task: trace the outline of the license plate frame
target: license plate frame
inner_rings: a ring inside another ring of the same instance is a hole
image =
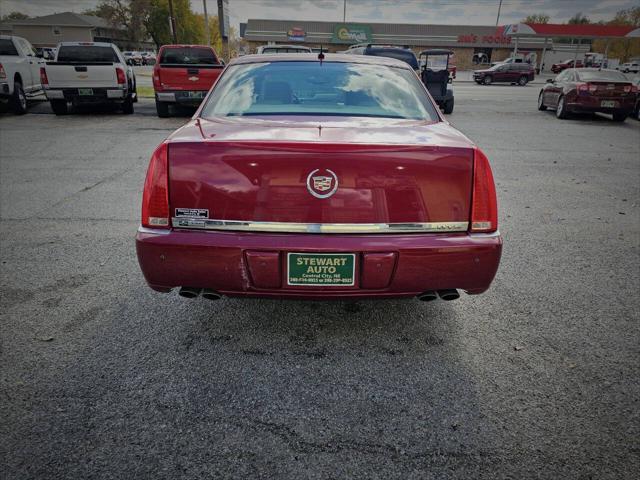
[[[191,99],[203,99],[204,97],[204,93],[206,92],[200,91],[190,91],[187,93],[187,97]]]
[[[306,252],[288,252],[287,255],[286,281],[288,286],[325,287],[351,287],[355,285],[355,275],[356,253],[328,253]],[[323,261],[318,261],[318,259],[326,259]],[[308,271],[311,266],[313,271]],[[302,262],[297,261],[301,258]]]
[[[600,106],[604,108],[615,108],[617,102],[612,100],[604,100],[600,102]]]
[[[93,94],[93,89],[91,88],[78,88],[78,95],[83,96],[92,96]]]

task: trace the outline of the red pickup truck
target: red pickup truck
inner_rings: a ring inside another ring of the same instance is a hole
[[[170,105],[175,104],[198,106],[217,79],[224,67],[224,63],[220,61],[214,49],[208,46],[200,45],[166,45],[160,48],[153,72],[153,81],[157,112],[159,117],[168,117],[170,113]]]

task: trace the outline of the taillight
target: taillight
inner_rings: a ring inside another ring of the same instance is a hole
[[[7,77],[5,70],[2,64],[0,62],[0,79],[6,79]]]
[[[589,90],[590,92],[594,92],[597,91],[598,87],[597,85],[593,84],[588,84],[589,86]]]
[[[120,68],[116,68],[117,82],[119,84],[124,84],[126,83],[126,79],[124,71]]]
[[[480,149],[474,148],[474,162],[472,202],[471,215],[471,232],[493,232],[498,229],[497,208],[497,199],[495,186],[491,169],[487,158]]]
[[[582,92],[586,92],[590,89],[589,88],[588,84],[584,83],[582,83],[577,85],[578,91]]]
[[[628,93],[632,91],[632,86],[630,85],[625,85],[623,89],[625,93]]]
[[[162,143],[154,152],[151,158],[147,172],[144,186],[142,208],[142,226],[150,228],[163,228],[169,226],[168,180],[168,150],[167,143]]]
[[[159,90],[161,86],[160,81],[160,73],[158,69],[154,68],[152,79],[153,85],[155,89],[155,90]]]
[[[48,86],[49,83],[46,71],[44,67],[41,67],[40,70],[40,77],[41,85],[44,86]]]

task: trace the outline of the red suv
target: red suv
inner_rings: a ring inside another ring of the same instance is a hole
[[[492,83],[501,82],[513,84],[518,84],[522,86],[526,85],[529,81],[533,81],[535,74],[534,67],[528,63],[502,63],[485,70],[478,70],[474,71],[473,76],[474,80],[479,84],[483,84],[488,85]]]

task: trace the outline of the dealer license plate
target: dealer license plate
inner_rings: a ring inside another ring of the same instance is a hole
[[[79,90],[78,88],[78,94],[82,96],[93,95],[93,89],[84,88],[80,88]]]
[[[288,285],[333,286],[354,286],[355,264],[355,254],[325,254],[303,253],[288,253],[287,264],[287,269]]]
[[[616,102],[614,101],[601,101],[601,107],[608,108],[613,108],[616,106]]]

